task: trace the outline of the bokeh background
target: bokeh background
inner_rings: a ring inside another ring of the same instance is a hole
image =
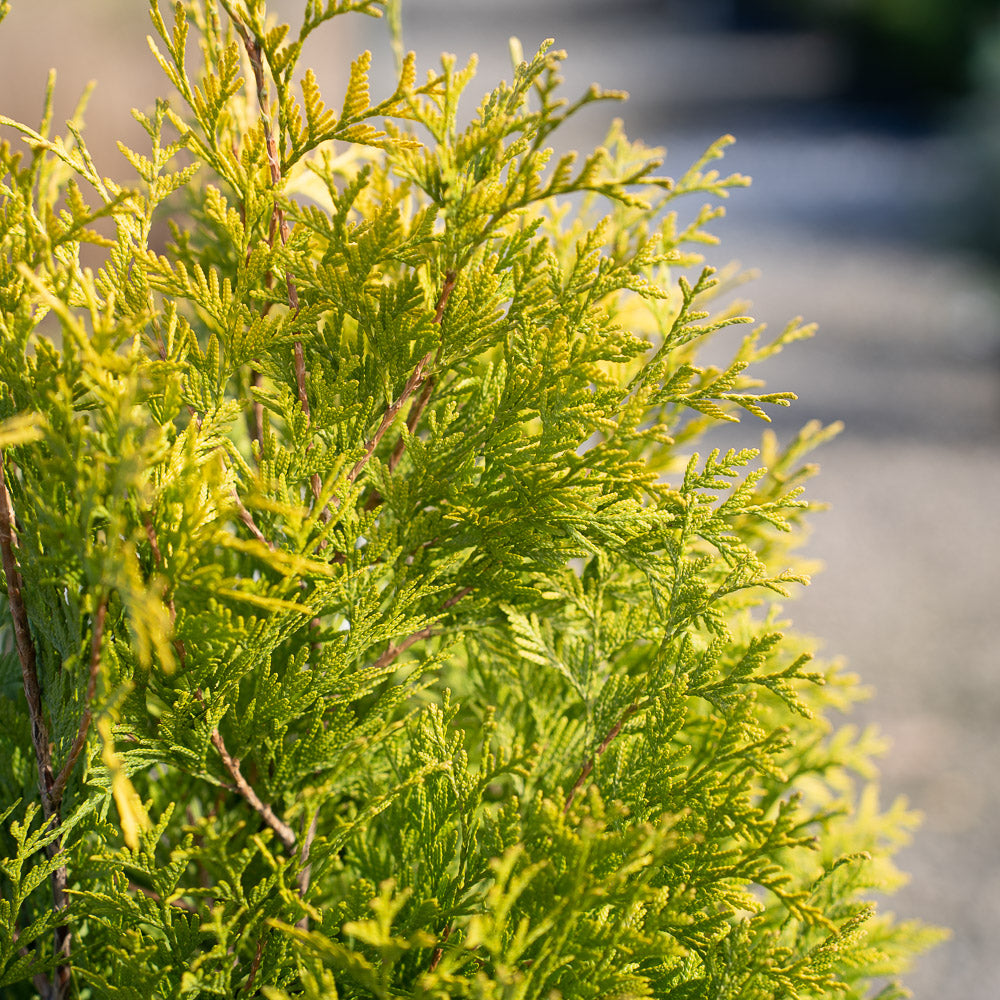
[[[801,400],[775,424],[785,438],[810,419],[844,420],[847,428],[819,455],[823,470],[811,493],[830,501],[832,509],[816,518],[810,549],[827,567],[790,610],[798,627],[824,637],[826,653],[844,657],[878,692],[857,721],[876,721],[893,745],[883,764],[883,798],[905,795],[926,821],[901,861],[914,879],[890,904],[898,914],[952,927],[953,938],[920,961],[909,982],[917,1000],[995,1000],[1000,979],[1000,779],[998,650],[1000,646],[1000,535],[996,524],[1000,490],[1000,286],[1000,0],[402,0],[405,40],[428,68],[441,50],[481,56],[478,93],[509,73],[508,36],[517,35],[528,52],[550,35],[571,54],[565,70],[570,92],[595,82],[631,91],[628,105],[590,108],[570,140],[580,144],[599,142],[612,115],[623,116],[629,136],[667,147],[667,172],[681,172],[716,136],[732,132],[738,139],[722,166],[754,176],[754,186],[731,197],[716,262],[735,259],[762,272],[749,289],[756,316],[776,329],[799,313],[820,323],[820,337],[782,353],[764,373],[773,389],[794,388]],[[56,122],[68,116],[88,79],[99,80],[87,118],[92,149],[102,173],[129,176],[114,137],[145,148],[129,107],[147,107],[164,86],[146,44],[146,5],[135,0],[13,0],[13,11],[0,29],[0,112],[37,124],[49,66],[59,66]],[[306,56],[333,94],[340,94],[352,55],[369,46],[391,66],[385,23],[350,17],[327,26]],[[761,428],[745,421],[729,441],[755,444]],[[282,0],[274,9],[295,19],[298,0]]]

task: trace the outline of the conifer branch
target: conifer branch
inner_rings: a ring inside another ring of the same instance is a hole
[[[60,809],[62,795],[80,754],[85,746],[92,715],[92,705],[96,692],[96,685],[101,659],[101,648],[107,611],[107,595],[104,595],[99,603],[94,621],[89,676],[86,690],[84,707],[77,733],[64,765],[54,783],[52,790],[52,799],[56,809]]]
[[[797,527],[798,459],[815,432],[784,451],[733,449],[682,465],[679,450],[738,404],[758,417],[788,394],[745,394],[757,380],[743,370],[799,336],[794,325],[766,348],[749,335],[726,368],[702,367],[701,340],[744,317],[712,297],[713,280],[683,278],[718,209],[705,207],[690,224],[661,210],[682,191],[724,196],[734,181],[706,168],[724,140],[670,187],[618,125],[577,170],[572,152],[550,161],[549,134],[574,111],[607,95],[595,87],[574,104],[558,98],[560,54],[547,42],[528,60],[513,41],[514,81],[494,88],[465,127],[457,111],[474,69],[446,56],[423,88],[398,39],[398,0],[307,0],[298,36],[257,0],[174,4],[172,31],[151,0],[155,57],[188,106],[186,120],[163,100],[137,119],[152,142],[146,153],[122,147],[142,184],[110,202],[73,118],[69,137],[50,140],[52,84],[39,132],[15,125],[31,141],[31,168],[0,147],[0,215],[33,223],[0,230],[0,251],[16,279],[0,302],[0,415],[0,473],[0,556],[12,613],[0,626],[17,643],[31,723],[0,732],[0,755],[36,756],[41,806],[0,802],[9,901],[0,980],[19,994],[66,1000],[86,983],[158,981],[164,994],[205,990],[250,1000],[274,985],[294,996],[311,986],[300,943],[333,960],[348,993],[390,982],[397,1000],[415,1000],[436,983],[449,997],[502,990],[511,968],[531,977],[530,995],[657,993],[659,938],[673,935],[679,991],[697,992],[706,968],[724,967],[735,995],[864,993],[935,936],[885,918],[874,926],[883,949],[864,939],[870,884],[911,821],[857,789],[861,818],[837,815],[802,784],[847,769],[864,778],[872,739],[824,739],[826,713],[852,700],[853,682],[800,698],[802,640],[776,633],[769,603],[748,614],[747,588],[782,584],[789,546],[775,532]],[[395,21],[398,85],[389,99],[372,103],[372,54],[354,59],[341,105],[325,103],[314,71],[298,65],[308,35],[336,15],[388,13]],[[102,822],[109,791],[81,779],[106,717],[103,688],[110,665],[134,691],[113,712],[141,770],[112,789],[121,823]],[[504,929],[532,923],[538,895],[522,889],[550,861],[553,838],[575,884],[558,902],[565,933],[539,936],[529,957]],[[115,514],[124,501],[146,534],[106,554],[109,571],[130,586],[87,590],[79,572],[95,542],[79,511]],[[606,695],[638,682],[573,740],[544,739],[591,699],[590,664],[606,666]],[[586,832],[568,829],[603,796],[607,769],[633,777],[655,757],[672,780],[620,782],[605,819]],[[672,840],[651,833],[644,816],[682,817],[677,833],[704,841],[679,870]],[[264,911],[220,906],[233,882],[266,872]],[[149,227],[176,191],[186,198],[171,245],[153,254]],[[322,860],[332,845],[351,871],[357,924],[344,936],[335,904],[344,865]],[[211,910],[216,954],[192,963],[183,930]],[[443,878],[403,890],[385,881],[387,856]],[[275,583],[236,605],[211,598],[218,579]],[[402,912],[438,912],[411,936],[411,962],[391,943]],[[470,954],[491,951],[489,963],[454,961],[463,912],[478,914]],[[79,246],[92,238],[110,252],[96,275],[80,263]],[[516,794],[526,773],[538,794],[565,803],[554,815]],[[93,212],[68,172],[97,186],[106,204]],[[441,514],[441,478],[451,474],[462,501]],[[394,682],[409,666],[423,676],[426,698]],[[26,448],[43,424],[62,430],[40,454]],[[480,811],[495,808],[497,836],[474,837]],[[819,846],[836,862],[819,868],[795,853]],[[482,607],[498,626],[480,640],[471,621]],[[595,222],[591,194],[624,207]],[[671,697],[668,664],[688,678],[685,696]],[[639,864],[664,891],[650,908],[647,880],[632,877]],[[644,943],[627,929],[637,906],[646,910]],[[730,921],[727,909],[761,908],[760,921]],[[664,656],[635,656],[654,629]],[[112,241],[88,226],[102,217],[118,224]],[[491,434],[485,471],[469,452]],[[56,675],[67,648],[75,652],[73,676]],[[235,819],[264,836],[228,837]],[[549,211],[544,203],[577,192],[585,198]],[[548,767],[533,767],[536,743],[546,742]],[[132,616],[110,607],[131,589]],[[81,364],[97,391],[79,397]],[[310,329],[319,315],[334,317],[323,337]],[[356,652],[360,676],[338,677]],[[162,949],[130,947],[151,932]],[[763,685],[768,703],[740,696]],[[154,483],[164,500],[142,502]]]
[[[264,130],[266,151],[272,185],[276,187],[281,179],[281,169],[274,128],[271,118],[267,84],[264,68],[264,54],[261,45],[236,14],[228,0],[221,1],[243,43],[255,78],[258,103]],[[230,756],[220,732],[216,726],[211,733],[211,739],[238,791],[251,806],[274,831],[288,850],[294,849],[296,838],[294,833],[257,794],[243,776],[237,759]],[[306,368],[301,340],[295,340],[294,345],[294,367],[298,397],[307,421],[311,423],[311,412],[306,389]],[[290,232],[285,214],[275,196],[267,241],[273,247],[276,235],[280,237],[283,246],[287,243]],[[269,547],[274,548],[257,526],[234,488],[232,494],[240,518],[256,539]],[[293,277],[289,272],[286,276],[286,287],[289,306],[296,313],[299,308],[298,292]],[[318,474],[313,473],[311,487],[315,497],[319,496],[321,485]]]
[[[619,719],[607,734],[593,755],[586,760],[576,781],[567,796],[564,808],[564,814],[568,814],[571,806],[577,794],[592,771],[599,757],[619,734],[627,720],[638,711],[640,706],[638,702],[632,702],[625,710]]]

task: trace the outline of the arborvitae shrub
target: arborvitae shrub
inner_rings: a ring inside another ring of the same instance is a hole
[[[86,149],[77,118],[53,138],[50,109],[38,130],[3,119],[28,144],[0,148],[0,521],[4,590],[0,639],[0,792],[3,801],[0,984],[6,997],[176,998],[751,998],[898,995],[891,979],[933,934],[876,913],[871,893],[900,883],[891,859],[913,821],[904,806],[878,807],[872,761],[879,739],[828,720],[860,696],[856,678],[810,660],[809,641],[786,631],[776,600],[804,580],[791,549],[802,535],[804,454],[833,430],[810,425],[786,447],[691,453],[706,428],[790,403],[791,392],[762,392],[755,364],[811,331],[796,322],[768,341],[730,294],[738,278],[701,262],[719,200],[746,180],[709,169],[728,139],[674,180],[660,173],[659,157],[612,128],[606,146],[581,159],[549,153],[550,134],[585,104],[621,97],[595,88],[570,103],[558,91],[561,54],[545,43],[459,127],[456,108],[474,73],[448,57],[420,83],[412,56],[398,59],[398,87],[373,101],[366,53],[354,62],[344,102],[324,105],[313,73],[297,66],[302,42],[337,14],[381,12],[377,0],[309,0],[298,30],[270,23],[261,0],[187,0],[166,21],[152,0],[153,50],[176,95],[137,115],[150,145],[122,151],[137,175],[131,188],[103,178]],[[716,334],[735,349],[724,367],[699,363],[699,349]],[[98,266],[81,266],[81,245],[96,243]],[[158,221],[170,224],[158,252],[149,243]]]

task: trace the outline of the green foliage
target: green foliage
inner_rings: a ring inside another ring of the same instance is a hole
[[[793,552],[806,514],[804,454],[836,430],[810,425],[786,447],[693,454],[688,446],[709,427],[791,403],[792,393],[764,391],[753,367],[812,329],[794,322],[772,341],[752,327],[723,367],[698,360],[704,343],[752,322],[731,293],[739,278],[702,262],[721,200],[747,179],[713,170],[727,137],[677,180],[615,123],[604,146],[581,159],[551,152],[549,135],[582,106],[623,96],[593,88],[573,103],[560,96],[560,53],[545,44],[488,95],[465,122],[458,105],[474,74],[449,56],[419,85],[413,56],[401,56],[394,93],[371,98],[368,52],[353,62],[344,101],[328,105],[298,55],[307,36],[341,13],[381,14],[382,2],[307,2],[299,31],[269,20],[262,0],[187,0],[165,18],[153,0],[151,48],[177,94],[136,117],[150,139],[144,152],[120,147],[137,176],[126,188],[97,172],[75,118],[53,138],[50,95],[39,130],[1,119],[27,142],[27,155],[0,146],[0,522],[5,584],[0,647],[0,797],[3,803],[0,980],[6,996],[354,998],[748,998],[895,995],[894,977],[935,933],[876,914],[871,894],[900,884],[891,859],[914,820],[901,804],[879,809],[873,785],[877,738],[827,721],[860,695],[855,678],[812,660],[808,642],[787,630],[776,601],[807,579]]]

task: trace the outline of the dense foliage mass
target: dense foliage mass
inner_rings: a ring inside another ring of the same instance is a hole
[[[622,96],[593,88],[573,104],[558,96],[560,54],[547,44],[513,71],[461,125],[457,105],[474,72],[449,56],[422,82],[399,44],[396,91],[373,102],[367,53],[355,60],[340,109],[324,105],[314,73],[297,68],[303,41],[337,14],[381,12],[378,0],[308,0],[298,32],[267,21],[263,0],[185,0],[166,21],[152,0],[153,50],[177,95],[136,117],[150,138],[147,150],[122,149],[138,179],[126,189],[98,172],[74,117],[62,138],[0,118],[29,148],[0,147],[0,531],[4,589],[0,638],[0,984],[6,996],[122,998],[751,998],[898,995],[890,980],[929,933],[876,914],[870,891],[899,883],[890,858],[912,821],[902,806],[881,811],[871,782],[878,739],[825,721],[860,695],[855,679],[811,660],[807,641],[785,631],[776,600],[803,579],[791,552],[805,512],[803,453],[832,431],[810,425],[788,447],[691,453],[698,435],[742,411],[760,419],[792,394],[765,392],[747,369],[810,331],[795,323],[770,342],[751,326],[723,367],[698,362],[702,344],[750,322],[729,294],[738,279],[701,262],[719,200],[746,179],[710,170],[727,139],[676,180],[615,125],[605,146],[582,159],[550,152],[550,134],[583,105]],[[82,245],[96,244],[99,267],[81,266]],[[160,219],[173,233],[150,249]]]

